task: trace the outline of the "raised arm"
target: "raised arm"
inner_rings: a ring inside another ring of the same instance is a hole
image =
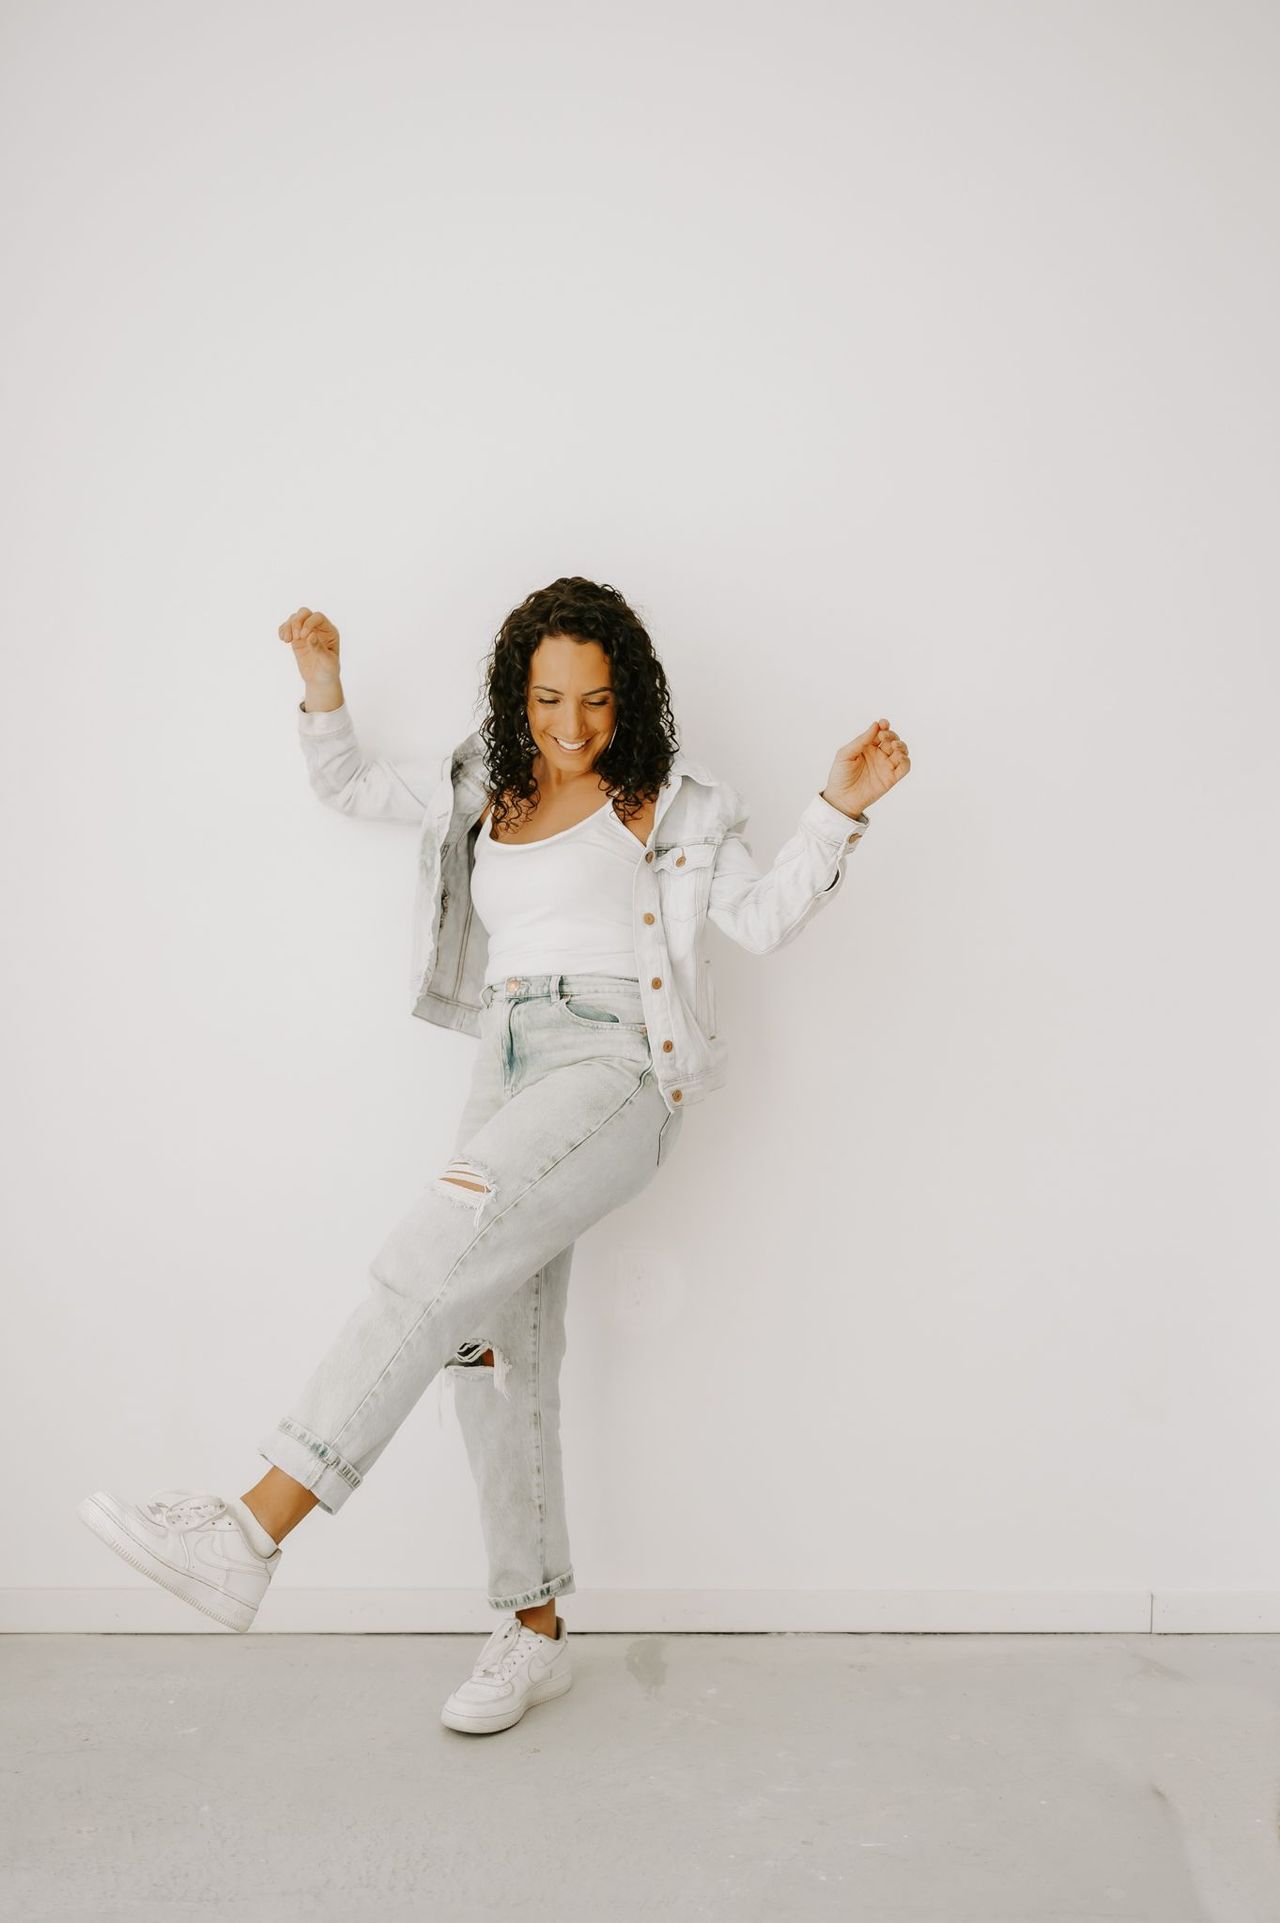
[[[771,866],[762,872],[745,837],[746,813],[740,813],[720,843],[710,885],[707,916],[739,945],[753,953],[768,953],[791,941],[840,887],[846,854],[856,847],[869,823],[865,814],[852,819],[816,792],[804,808],[796,832],[785,842]]]
[[[302,608],[280,626],[279,636],[291,646],[306,689],[298,711],[299,736],[311,788],[326,805],[353,817],[420,823],[442,773],[443,754],[394,761],[363,752],[341,687],[338,630],[322,614]]]
[[[788,943],[839,890],[846,855],[858,845],[870,822],[865,810],[910,771],[906,745],[883,717],[837,751],[827,783],[805,806],[797,831],[784,845],[770,868],[761,874],[743,835],[747,816],[741,812],[719,846],[710,889],[707,915],[731,938],[752,952],[766,953]]]

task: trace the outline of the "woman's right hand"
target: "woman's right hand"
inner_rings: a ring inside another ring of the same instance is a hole
[[[291,645],[298,668],[304,682],[309,689],[333,688],[340,684],[339,632],[324,614],[302,607],[282,623],[278,631],[280,639]]]

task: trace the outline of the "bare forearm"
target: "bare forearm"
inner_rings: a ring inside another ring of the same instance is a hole
[[[829,805],[836,808],[851,819],[863,822],[867,819],[864,812],[854,813],[833,800],[823,789],[819,791],[822,799],[827,801]]]
[[[315,713],[332,712],[344,705],[344,693],[339,679],[321,684],[308,684],[305,689],[304,708],[306,712]]]

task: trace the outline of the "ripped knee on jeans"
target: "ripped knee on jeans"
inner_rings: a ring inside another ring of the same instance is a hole
[[[447,1165],[446,1169],[437,1179],[437,1186],[454,1201],[479,1213],[485,1197],[492,1193],[492,1186],[487,1171],[463,1157],[454,1157]]]

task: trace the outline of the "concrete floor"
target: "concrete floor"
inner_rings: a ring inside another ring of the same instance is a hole
[[[841,1919],[843,1923],[1280,1923],[1280,1637],[1099,1635],[575,1635],[575,1688],[500,1735],[468,1738],[438,1724],[439,1704],[475,1659],[481,1636],[65,1635],[0,1637],[5,1731],[1,1916],[27,1923],[310,1923],[460,1923],[495,1917],[600,1923]]]

